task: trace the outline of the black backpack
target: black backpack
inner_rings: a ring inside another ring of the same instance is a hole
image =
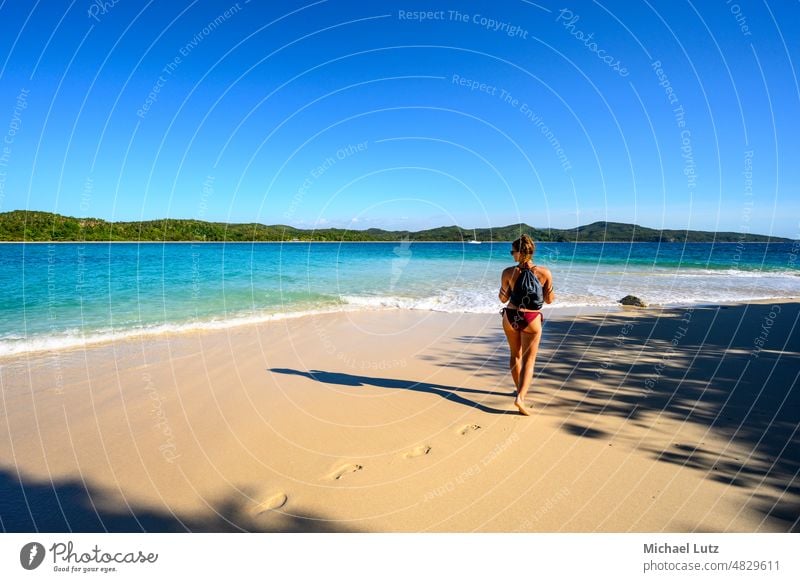
[[[534,273],[533,269],[528,268],[524,269],[520,269],[520,273],[515,283],[510,299],[515,305],[524,309],[535,310],[540,310],[544,304],[543,289],[541,283]]]

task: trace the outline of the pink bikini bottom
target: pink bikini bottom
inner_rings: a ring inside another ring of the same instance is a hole
[[[523,330],[529,326],[537,317],[541,316],[543,321],[544,319],[541,311],[522,311],[515,309],[505,307],[500,313],[504,312],[511,326],[516,330]]]

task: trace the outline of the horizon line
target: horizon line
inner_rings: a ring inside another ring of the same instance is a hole
[[[499,230],[523,225],[534,230],[545,231],[550,230],[569,231],[597,224],[614,224],[662,232],[666,231],[720,234],[734,234],[748,236],[757,236],[775,238],[781,238],[794,241],[800,240],[785,236],[728,230],[700,230],[685,228],[650,227],[630,222],[622,222],[611,220],[598,220],[577,226],[564,228],[554,227],[536,227],[524,222],[514,223],[502,226],[476,227],[464,227],[456,224],[450,225],[443,225],[416,230],[402,229],[394,229],[373,226],[360,229],[343,226],[303,227],[277,223],[269,224],[262,222],[231,222],[208,220],[197,218],[179,218],[175,217],[126,220],[109,220],[105,218],[72,216],[44,210],[17,209],[0,212],[0,216],[16,212],[49,214],[76,220],[101,220],[109,224],[124,223],[158,222],[167,220],[192,221],[211,224],[236,225],[258,225],[267,227],[288,228],[305,231],[342,230],[357,232],[365,232],[372,229],[387,232],[406,232],[414,234],[430,230],[446,228],[455,228],[463,230]],[[26,242],[24,241],[3,241],[7,242]],[[95,241],[99,242],[113,242],[111,241]]]

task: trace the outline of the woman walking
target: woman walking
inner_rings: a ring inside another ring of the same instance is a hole
[[[555,297],[553,292],[552,275],[549,269],[533,264],[532,260],[536,245],[529,236],[524,234],[513,242],[511,253],[518,265],[503,270],[499,295],[500,302],[508,302],[507,306],[501,310],[503,317],[503,326],[510,348],[510,367],[517,391],[515,404],[522,415],[530,415],[525,406],[525,399],[531,384],[536,357],[541,337],[543,316],[541,310],[543,303],[551,304]]]

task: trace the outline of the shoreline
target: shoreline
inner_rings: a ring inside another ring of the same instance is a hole
[[[211,319],[192,322],[155,324],[141,328],[120,329],[84,338],[75,337],[74,344],[61,346],[45,345],[39,348],[4,354],[0,353],[0,364],[18,357],[35,356],[44,353],[56,353],[86,350],[119,342],[136,342],[153,341],[161,338],[172,339],[199,334],[221,333],[251,326],[268,325],[274,323],[340,314],[369,313],[373,314],[406,312],[413,313],[440,313],[455,316],[461,315],[495,317],[495,313],[453,312],[393,307],[376,307],[354,306],[352,309],[332,308],[328,310],[306,311],[285,311],[247,317],[218,320]],[[568,317],[646,313],[673,309],[704,308],[720,306],[778,304],[799,302],[798,296],[741,301],[694,303],[650,304],[646,307],[625,306],[620,304],[611,305],[563,306],[545,306],[543,311],[546,318],[562,319]],[[42,334],[26,341],[35,341],[53,336]],[[503,306],[498,303],[497,312]]]
[[[790,444],[800,419],[800,396],[795,386],[800,346],[793,331],[800,316],[800,302],[664,307],[547,318],[528,403],[534,416],[522,417],[514,408],[507,347],[498,316],[410,311],[333,313],[290,324],[283,320],[220,331],[116,342],[77,351],[23,356],[0,366],[4,396],[0,418],[0,511],[8,531],[129,531],[594,532],[796,531],[799,458]]]

